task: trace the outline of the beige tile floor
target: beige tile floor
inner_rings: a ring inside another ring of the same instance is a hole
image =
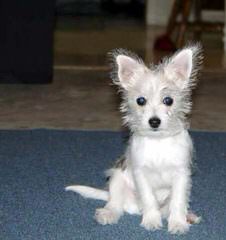
[[[146,62],[152,61],[156,62],[167,53],[155,52],[152,51],[153,40],[155,36],[162,32],[163,28],[146,28],[143,24],[134,22],[106,22],[97,20],[90,23],[86,21],[78,26],[74,23],[67,28],[64,23],[63,27],[59,25],[55,34],[55,56],[54,79],[53,83],[48,85],[1,85],[0,90],[0,129],[25,128],[93,129],[107,129],[116,130],[121,129],[121,117],[118,110],[119,100],[116,90],[111,84],[108,71],[109,70],[106,59],[106,53],[111,49],[119,47],[127,48],[136,52],[146,60]],[[206,59],[199,86],[194,95],[194,109],[191,120],[193,129],[205,130],[226,131],[226,83],[225,56],[222,49],[221,34],[204,34],[202,40],[205,50],[205,59]]]

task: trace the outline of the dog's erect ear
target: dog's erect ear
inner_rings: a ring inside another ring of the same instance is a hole
[[[118,66],[118,76],[122,82],[127,82],[133,77],[134,73],[139,66],[137,62],[133,59],[127,56],[123,55],[118,55],[116,58],[116,62]]]
[[[112,53],[114,62],[114,70],[112,78],[113,78],[114,83],[127,90],[134,85],[135,81],[139,78],[137,77],[144,72],[146,68],[141,59],[140,59],[134,54],[130,52],[126,52],[125,50],[120,49],[118,50],[117,50]]]
[[[170,59],[165,68],[165,73],[169,76],[171,75],[174,79],[175,83],[179,86],[182,87],[195,85],[198,71],[200,70],[203,58],[202,54],[202,50],[200,45],[196,45],[189,47],[185,48],[178,52]]]
[[[137,75],[144,69],[143,65],[140,63],[135,59],[125,55],[119,55],[116,57],[116,61],[118,68],[118,77],[122,87],[126,89],[127,89],[134,84],[136,76]]]
[[[179,53],[174,56],[169,64],[170,67],[173,68],[176,73],[180,75],[183,79],[187,79],[190,78],[190,77],[192,70],[193,61],[192,60],[193,54],[191,49],[186,49],[179,52]]]

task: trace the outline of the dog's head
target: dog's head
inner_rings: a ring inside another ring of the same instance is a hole
[[[116,50],[112,53],[114,64],[113,72],[112,74],[113,82],[118,85],[122,93],[123,100],[121,106],[121,110],[123,114],[124,123],[134,132],[144,135],[163,136],[171,135],[180,131],[186,127],[186,118],[191,109],[191,91],[196,84],[197,74],[203,59],[200,46],[198,45],[194,45],[183,49],[174,54],[171,58],[164,59],[163,62],[156,66],[147,67],[142,60],[132,53],[122,49]]]

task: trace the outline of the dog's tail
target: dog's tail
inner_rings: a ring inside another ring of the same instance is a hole
[[[67,191],[72,191],[78,193],[85,198],[90,198],[99,200],[108,201],[109,195],[108,191],[103,190],[94,188],[92,187],[85,186],[79,185],[72,185],[74,186],[69,186],[64,189]]]

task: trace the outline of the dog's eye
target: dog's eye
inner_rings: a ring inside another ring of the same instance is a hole
[[[137,104],[141,106],[145,105],[146,103],[146,99],[143,97],[138,97],[136,100]]]
[[[163,103],[168,106],[171,106],[173,103],[173,99],[170,97],[166,97],[163,99]]]

